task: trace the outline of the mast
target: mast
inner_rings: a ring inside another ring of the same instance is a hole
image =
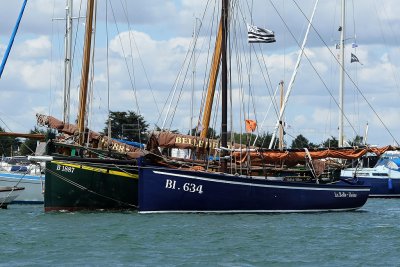
[[[283,141],[284,135],[283,124],[283,120],[280,121],[279,134],[279,150],[283,151]],[[282,80],[279,85],[280,85],[280,108],[282,109],[284,102],[283,103],[284,87],[284,83]]]
[[[193,51],[192,72],[192,86],[191,103],[190,108],[191,106],[190,115],[190,129],[192,129],[193,125],[193,118],[194,118],[193,114],[194,96],[195,85],[196,67],[196,56],[195,51],[196,53],[195,45],[194,47]],[[197,28],[198,30],[197,21],[200,20],[200,26],[201,24],[201,20],[196,17],[195,16],[195,21],[193,31],[193,43],[195,44],[198,36]],[[190,130],[190,135],[194,135],[197,133],[194,133]]]
[[[207,92],[206,101],[203,114],[202,127],[200,138],[206,138],[207,136],[212,108],[215,90],[217,79],[217,77],[219,70],[221,58],[221,49],[223,36],[222,38],[223,19],[221,15],[221,18],[218,30],[213,58],[212,66],[210,72],[210,78]]]
[[[341,0],[341,24],[340,28],[339,28],[341,32],[340,37],[340,71],[339,92],[339,125],[338,130],[339,128],[338,141],[338,147],[343,147],[344,137],[343,131],[344,101],[343,91],[344,89],[344,57],[345,39],[344,41],[345,35],[345,0]]]
[[[86,107],[87,95],[88,82],[88,78],[90,63],[90,54],[91,48],[92,30],[93,16],[94,4],[94,0],[88,0],[87,5],[86,20],[85,35],[83,57],[82,68],[80,88],[79,108],[78,121],[78,128],[80,136],[79,137],[79,144],[82,145],[84,141],[84,136]]]
[[[70,117],[69,119],[70,113],[70,89],[72,62],[71,63],[72,47],[72,30],[73,0],[66,0],[66,30],[64,39],[65,39],[65,51],[64,68],[64,99],[63,120],[64,124],[69,123]]]
[[[1,78],[3,71],[13,44],[17,31],[19,27],[20,22],[22,18],[26,4],[27,4],[27,0],[24,0],[23,4],[22,6],[14,28],[8,45],[4,55],[3,58],[2,62],[0,66],[0,78]]]
[[[227,77],[228,73],[227,66],[227,39],[228,17],[228,12],[229,4],[228,0],[222,0],[222,33],[221,56],[221,62],[222,68],[221,72],[222,98],[222,107],[221,130],[221,147],[223,148],[227,148],[227,84],[228,80]],[[221,154],[222,161],[221,162],[221,171],[226,172],[227,166],[224,156],[226,155],[226,150],[222,149]]]

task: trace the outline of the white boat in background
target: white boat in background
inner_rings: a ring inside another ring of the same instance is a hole
[[[5,209],[7,208],[8,204],[10,204],[13,200],[17,198],[20,193],[23,192],[24,188],[22,187],[14,187],[0,186],[0,208]]]
[[[11,201],[20,201],[25,203],[29,202],[36,203],[43,203],[43,183],[42,179],[41,166],[37,166],[30,164],[27,162],[23,164],[21,162],[17,163],[12,162],[26,159],[26,157],[8,157],[6,158],[2,157],[0,164],[0,204],[2,208],[6,208]],[[1,77],[10,52],[21,20],[28,0],[24,0],[16,23],[5,52],[0,67],[0,79]],[[0,136],[11,137],[18,138],[16,137],[28,138],[34,140],[44,140],[45,136],[39,133],[23,134],[12,132],[4,132],[2,129]],[[39,142],[36,150],[41,147]],[[16,193],[21,193],[20,195]]]
[[[25,190],[19,193],[17,198],[13,199],[12,203],[27,204],[44,204],[44,167],[42,166],[28,163],[27,158],[25,157],[10,157],[8,158],[4,158],[0,163],[0,187],[14,187],[16,186],[25,188]]]
[[[368,167],[348,168],[341,171],[341,178],[346,179],[356,179],[359,181],[364,182],[364,184],[371,186],[370,197],[383,198],[400,198],[400,151],[387,151],[381,155],[374,167]]]

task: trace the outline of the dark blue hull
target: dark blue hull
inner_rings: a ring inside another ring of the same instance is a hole
[[[142,166],[139,171],[139,212],[144,213],[171,212],[230,212],[234,213],[247,212],[302,212],[335,211],[354,210],[363,206],[367,200],[369,193],[369,186],[342,184],[333,185],[308,183],[273,181],[264,179],[240,177],[229,175],[164,168],[146,167]]]
[[[398,178],[377,178],[357,177],[357,180],[371,187],[371,189],[369,197],[374,198],[400,198],[400,179]]]

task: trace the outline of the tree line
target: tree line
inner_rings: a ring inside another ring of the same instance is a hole
[[[110,132],[112,138],[143,143],[147,143],[147,135],[146,133],[149,129],[149,125],[142,116],[133,111],[111,111],[108,118],[105,122],[102,134],[106,135]],[[21,155],[30,155],[34,153],[37,144],[36,140],[25,139],[9,137],[0,137],[0,152],[2,156]],[[228,142],[241,143],[263,148],[268,148],[273,135],[269,132],[258,135],[247,133],[228,133]],[[333,135],[320,143],[313,143],[301,134],[293,139],[289,148],[295,149],[324,147],[329,148],[338,148],[338,141]],[[364,143],[363,137],[358,135],[352,140],[347,141],[350,146],[362,146]],[[30,132],[32,134],[49,134],[52,130],[42,130],[35,126]],[[219,137],[214,129],[210,127],[207,136],[209,138],[218,139]],[[195,128],[190,131],[186,134],[198,135],[198,132]],[[0,132],[4,132],[4,128],[0,127]],[[277,149],[277,144],[273,147]],[[172,131],[178,133],[178,130]],[[161,128],[155,127],[159,130]]]

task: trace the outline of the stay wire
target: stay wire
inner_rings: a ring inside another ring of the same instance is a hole
[[[46,172],[48,172],[58,178],[66,182],[79,189],[83,191],[86,191],[92,194],[111,200],[134,208],[138,208],[137,207],[136,205],[125,202],[99,193],[92,190],[86,187],[67,178],[47,168],[46,167]]]
[[[397,74],[396,75],[396,71],[391,63],[391,58],[390,53],[387,53],[387,56],[390,63],[390,67],[397,91],[398,95],[400,93],[399,78]],[[382,25],[381,20],[378,20],[379,23],[378,23],[382,39],[385,45],[385,47],[388,51],[388,43],[385,36]],[[393,31],[392,24],[388,22],[389,28],[391,31],[391,36],[394,36],[395,41],[397,48],[399,45],[397,39],[397,32]],[[378,7],[376,6],[376,2],[374,2],[375,7],[374,10],[378,17]],[[386,5],[382,5],[383,12],[386,13],[385,6]]]
[[[165,101],[158,118],[155,125],[155,128],[161,119],[162,115],[165,115],[165,121],[169,113],[169,108],[166,110],[168,103],[171,103],[170,105],[171,105],[176,91],[175,91],[177,87],[179,82],[180,76],[186,64],[186,61],[191,50],[191,48],[190,50],[191,45],[190,43],[189,48],[185,56],[183,63],[182,63],[177,76],[175,78],[173,85],[170,90],[168,96]],[[173,120],[170,121],[170,125],[171,127],[172,123]],[[204,17],[205,12],[204,12],[202,20]],[[208,0],[207,4],[207,6],[209,2]],[[200,28],[199,31],[198,36],[200,32]],[[191,44],[193,41],[192,39]],[[189,67],[189,62],[188,65]]]
[[[267,76],[266,78],[264,71],[261,71],[262,76],[272,102],[276,117],[278,117],[279,112],[277,107],[278,105],[276,101],[274,101],[273,97],[274,95],[273,90],[274,86],[272,86],[272,82],[268,67],[266,63],[266,60],[263,53],[262,52],[262,44],[257,45],[259,52],[257,52],[255,48],[255,44],[250,44],[250,47],[254,53],[257,59],[258,64],[260,68],[260,70],[263,70],[265,67],[265,71]],[[238,6],[238,10],[241,15],[243,21],[246,23],[246,18],[244,14],[244,12],[240,6]],[[249,13],[250,11],[250,7],[248,7],[249,9]],[[258,53],[262,55],[260,57]],[[263,62],[264,66],[263,68],[262,64]]]
[[[131,44],[131,37],[133,40],[134,46],[135,46],[142,69],[143,69],[146,80],[152,95],[158,114],[161,115],[160,110],[157,103],[152,86],[151,85],[149,78],[140,53],[139,50],[136,40],[133,34],[131,34],[132,30],[131,24],[129,18],[127,10],[127,1],[125,0],[125,8],[123,5],[122,1],[123,0],[120,0],[121,4],[123,7],[123,10],[127,21],[128,27],[130,34],[129,33],[130,42]],[[133,64],[133,55],[132,57],[132,66]],[[131,47],[131,53],[132,51],[132,45]]]
[[[118,26],[117,21],[112,3],[110,1],[110,5],[113,17],[116,27],[118,33],[118,37],[120,42],[123,55],[125,64],[127,69],[132,90],[134,94],[134,99],[137,109],[139,115],[141,114],[139,105],[138,100],[136,89],[134,84],[134,80],[131,73],[129,69],[129,65],[127,59],[127,58],[123,44],[121,34]]]
[[[311,24],[312,29],[313,28],[317,35],[331,54],[333,56],[348,78],[371,109],[375,115],[379,120],[383,126],[396,143],[399,144],[399,143],[392,133],[383,121],[361,90],[354,81],[345,69],[340,63],[338,59],[337,59],[332,51],[323,39],[316,28],[315,28],[313,24]],[[293,0],[293,1],[307,21],[309,21],[309,20],[297,3],[295,0]],[[346,115],[344,115],[344,116],[349,124],[355,133],[356,132],[353,126],[350,121]],[[316,70],[315,66],[311,63],[311,61],[305,53],[305,55],[310,64],[313,68],[316,72]],[[325,83],[324,84],[326,88],[330,92],[328,88]],[[338,104],[335,99],[335,102],[339,108],[340,108]],[[322,77],[318,74],[321,80],[322,82]],[[330,93],[332,97],[333,97],[331,93]]]
[[[201,119],[203,115],[203,108],[205,105],[207,90],[209,82],[207,72],[209,72],[210,64],[210,58],[212,39],[213,34],[208,35],[208,42],[204,42],[208,44],[208,45],[205,68],[204,72],[203,81],[202,95],[199,108],[198,123],[196,124],[198,124],[196,128],[201,125]],[[210,32],[212,32],[214,28],[216,15],[216,5],[214,5],[214,6],[211,17],[212,18],[210,24],[209,22],[210,28]],[[203,21],[205,17],[206,13],[207,10],[210,3],[210,0],[207,3],[202,16],[201,20]],[[199,134],[201,133],[196,133],[196,137]],[[199,30],[199,35],[200,33],[201,27]],[[200,25],[203,26],[203,23]]]
[[[316,74],[317,75],[327,91],[334,101],[339,109],[341,108],[330,90],[312,62],[311,61],[307,54],[305,50],[304,49],[303,54],[306,58]],[[271,0],[269,0],[271,4],[274,8],[280,18],[291,35],[293,39],[300,48],[301,46],[300,44],[287,24],[281,16],[279,12],[274,5]],[[332,55],[340,65],[340,63],[339,62],[331,51],[326,43],[319,34],[318,32],[313,25],[312,23],[311,26],[331,53]],[[297,6],[300,11],[308,22],[310,23],[309,19],[297,4],[294,0],[293,1]],[[346,115],[344,115],[351,128],[352,128],[354,132],[355,130],[350,121]]]
[[[135,37],[132,32],[132,29],[128,13],[128,4],[126,0],[125,1],[125,6],[122,1],[123,0],[120,0],[121,5],[124,12],[125,18],[127,22],[128,26],[129,34],[129,45],[131,52],[131,56],[132,72],[134,72],[133,52],[132,39],[138,55],[139,61],[143,70],[148,85],[155,105],[157,110],[158,114],[160,114],[160,110],[157,103],[156,99],[154,95],[153,89],[150,83],[150,81],[148,77],[147,72],[142,59]]]

